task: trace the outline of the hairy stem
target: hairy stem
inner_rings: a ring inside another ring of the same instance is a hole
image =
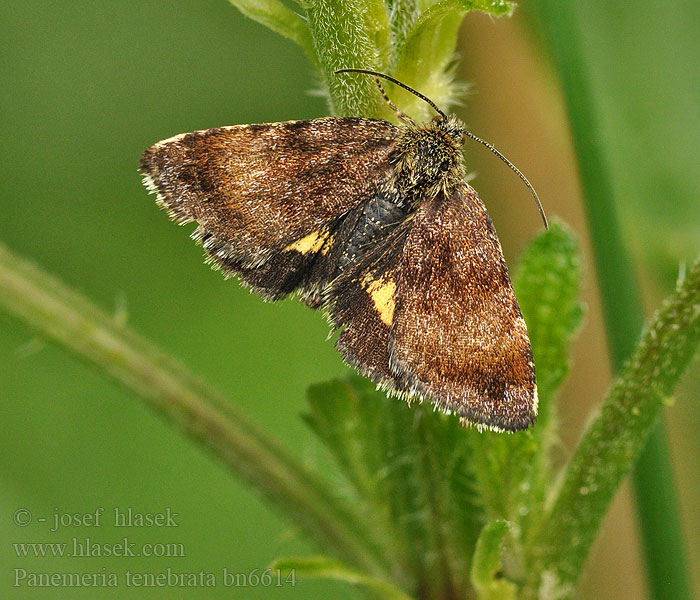
[[[597,111],[579,37],[575,3],[558,0],[542,0],[531,7],[561,80],[577,155],[600,288],[607,335],[614,370],[618,372],[636,344],[643,321],[640,294],[632,263],[624,246],[615,207],[611,173],[602,142],[606,137],[599,127]],[[651,433],[650,442],[641,455],[633,477],[637,498],[641,501],[638,512],[650,585],[656,597],[690,598],[687,570],[679,522],[675,516],[678,510],[664,437],[663,425],[661,421]],[[660,497],[659,490],[663,490],[664,501],[651,505],[643,500],[651,496]]]
[[[254,486],[265,497],[278,505],[322,546],[336,553],[350,563],[377,575],[385,575],[385,562],[378,547],[366,537],[365,529],[355,513],[339,499],[315,473],[306,468],[274,440],[259,430],[219,396],[210,390],[152,344],[129,329],[119,325],[112,318],[78,294],[0,245],[0,304],[8,313],[32,326],[49,339],[70,350],[139,395],[151,406],[224,461],[232,470]]]
[[[700,261],[698,261],[679,288],[663,306],[644,335],[636,351],[613,386],[599,412],[589,426],[570,463],[536,545],[538,556],[531,574],[529,598],[539,597],[538,587],[543,583],[559,591],[549,596],[555,598],[571,598],[585,560],[609,505],[622,479],[631,469],[656,423],[666,400],[700,346]]]

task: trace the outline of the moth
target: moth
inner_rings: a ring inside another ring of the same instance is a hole
[[[340,331],[335,345],[345,361],[389,393],[410,400],[428,399],[441,410],[458,415],[463,423],[504,432],[526,429],[536,418],[538,402],[535,372],[526,325],[517,302],[497,234],[475,190],[466,183],[462,147],[469,137],[487,146],[514,169],[539,201],[526,177],[492,146],[470,133],[456,116],[443,113],[431,100],[390,76],[364,69],[342,69],[339,73],[363,73],[374,76],[382,95],[401,120],[399,126],[379,119],[340,117],[222,127],[186,133],[156,143],[145,152],[139,165],[146,187],[157,195],[157,202],[178,224],[198,223],[191,237],[204,247],[209,262],[229,276],[234,275],[265,300],[275,301],[294,293],[311,309],[325,309],[334,332]],[[419,125],[396,108],[381,87],[380,77],[395,83],[427,102],[438,114],[432,121]]]

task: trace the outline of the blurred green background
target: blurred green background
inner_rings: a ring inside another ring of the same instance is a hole
[[[321,451],[298,416],[305,410],[304,391],[309,384],[347,372],[327,338],[326,320],[292,301],[268,305],[202,264],[202,251],[186,238],[191,228],[176,228],[146,194],[136,170],[140,153],[153,142],[181,132],[227,124],[310,118],[328,114],[311,66],[295,46],[242,16],[224,0],[153,2],[24,2],[0,3],[0,142],[4,151],[0,163],[0,239],[128,322],[218,389],[262,427],[310,461]],[[304,581],[295,586],[228,588],[221,585],[221,569],[243,574],[263,569],[276,557],[314,552],[290,523],[279,518],[209,456],[148,410],[136,398],[0,312],[0,597],[34,598],[38,591],[14,584],[15,568],[33,572],[151,572],[214,572],[220,583],[214,588],[53,588],[40,592],[49,598],[200,598],[352,598],[354,592],[335,583]],[[645,0],[631,13],[622,2],[581,6],[578,15],[614,174],[618,206],[650,311],[673,285],[681,261],[692,260],[700,248],[700,75],[699,8],[694,2],[678,2],[663,9]],[[474,133],[493,142],[530,177],[550,214],[562,215],[587,242],[574,161],[558,85],[527,27],[527,1],[514,19],[494,21],[480,14],[468,15],[462,32],[460,76],[473,84],[460,113]],[[679,489],[689,559],[697,590],[700,567],[699,378],[696,362],[675,407],[667,411],[671,449]],[[606,389],[610,377],[590,254],[587,250],[586,299],[590,311],[576,349],[572,376],[561,397],[563,460],[588,413]],[[583,597],[643,598],[645,593],[629,496],[624,488],[612,509],[585,576]],[[517,178],[482,149],[467,148],[468,166],[497,226],[510,265],[538,227],[538,215]],[[12,543],[84,541],[117,542],[126,534],[133,543],[181,542],[186,556],[165,558],[19,558]],[[114,509],[177,513],[177,527],[120,530],[109,527],[48,529],[55,513],[92,513],[104,506],[109,524]],[[30,510],[35,520],[24,528],[13,524],[12,515],[19,507]],[[641,185],[659,192],[657,202],[641,201],[634,191]]]

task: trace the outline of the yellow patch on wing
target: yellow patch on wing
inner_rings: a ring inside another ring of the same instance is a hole
[[[315,253],[322,249],[329,236],[329,231],[319,230],[309,234],[303,238],[296,241],[284,248],[284,251],[289,251],[294,250],[303,255],[310,253]]]
[[[379,315],[382,321],[388,326],[392,326],[395,304],[395,300],[396,284],[394,280],[387,277],[381,277],[378,279],[374,279],[368,274],[363,278],[362,283],[367,292],[370,296]]]

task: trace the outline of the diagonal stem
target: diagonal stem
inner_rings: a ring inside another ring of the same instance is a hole
[[[611,174],[605,158],[601,141],[604,137],[597,122],[597,114],[579,38],[575,3],[556,0],[543,0],[532,7],[562,84],[577,156],[602,299],[607,334],[614,370],[618,372],[635,347],[643,322],[640,294],[633,267],[623,243],[616,213]],[[676,496],[669,470],[669,461],[661,421],[652,430],[650,442],[640,456],[633,478],[638,502],[638,515],[641,528],[649,582],[655,598],[670,597],[680,600],[690,597],[687,570],[679,522],[675,516],[678,512]],[[652,505],[645,500],[652,497],[664,499]]]
[[[539,533],[535,565],[530,570],[527,598],[538,597],[538,592],[545,584],[554,591],[552,598],[571,598],[582,568],[601,522],[620,483],[632,467],[660,416],[665,401],[697,352],[700,340],[700,261],[698,261],[677,291],[664,303],[608,394],[601,408],[589,425],[567,468],[561,485],[553,499],[546,525]],[[672,574],[666,573],[667,588],[679,590],[679,582],[670,580]],[[663,595],[674,599],[686,597]]]
[[[8,313],[32,326],[48,338],[96,366],[99,370],[138,394],[153,408],[170,420],[197,442],[206,447],[264,496],[286,512],[324,548],[340,556],[349,563],[374,575],[386,576],[386,562],[378,546],[370,539],[358,517],[315,473],[305,467],[284,448],[249,422],[222,398],[210,390],[152,344],[131,330],[122,326],[86,299],[0,245],[0,304]]]

